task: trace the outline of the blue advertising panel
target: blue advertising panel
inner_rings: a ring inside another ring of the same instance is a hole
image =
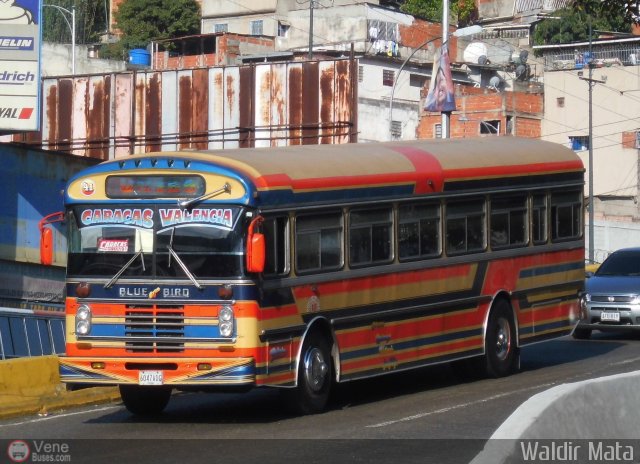
[[[39,111],[41,24],[41,18],[42,0],[0,0],[0,131],[32,131],[39,130],[40,122]]]

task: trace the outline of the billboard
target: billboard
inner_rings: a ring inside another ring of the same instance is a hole
[[[0,0],[0,131],[34,131],[39,130],[40,52],[41,18],[42,0]]]

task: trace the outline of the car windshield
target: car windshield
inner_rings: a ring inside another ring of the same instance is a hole
[[[612,254],[604,261],[595,274],[597,276],[640,276],[640,250],[627,250],[623,251],[619,251]]]
[[[68,276],[108,277],[111,285],[121,278],[132,277],[146,277],[164,279],[187,278],[191,280],[238,277],[244,274],[243,258],[244,240],[243,236],[244,210],[236,207],[215,208],[205,207],[189,211],[172,207],[131,208],[122,206],[105,208],[75,207],[69,213],[69,239]]]

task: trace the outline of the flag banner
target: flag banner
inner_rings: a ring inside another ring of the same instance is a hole
[[[433,69],[429,88],[424,107],[425,111],[434,112],[450,112],[456,110],[453,82],[451,72],[450,61],[447,47],[445,46],[438,51],[434,57]]]

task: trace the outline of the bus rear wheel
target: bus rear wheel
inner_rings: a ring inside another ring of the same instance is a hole
[[[330,345],[326,337],[316,331],[309,334],[304,341],[298,365],[298,372],[297,387],[289,393],[290,405],[294,411],[300,414],[314,414],[322,412],[327,405],[333,382],[332,371],[333,373]]]
[[[520,351],[517,345],[515,325],[513,314],[510,304],[505,300],[498,300],[492,309],[488,320],[485,341],[485,352],[484,361],[486,374],[491,377],[502,377],[510,374],[518,370],[520,359]]]
[[[169,387],[161,386],[120,385],[119,388],[121,397],[126,408],[133,414],[143,416],[151,416],[159,414],[165,409],[170,399],[172,389]]]

